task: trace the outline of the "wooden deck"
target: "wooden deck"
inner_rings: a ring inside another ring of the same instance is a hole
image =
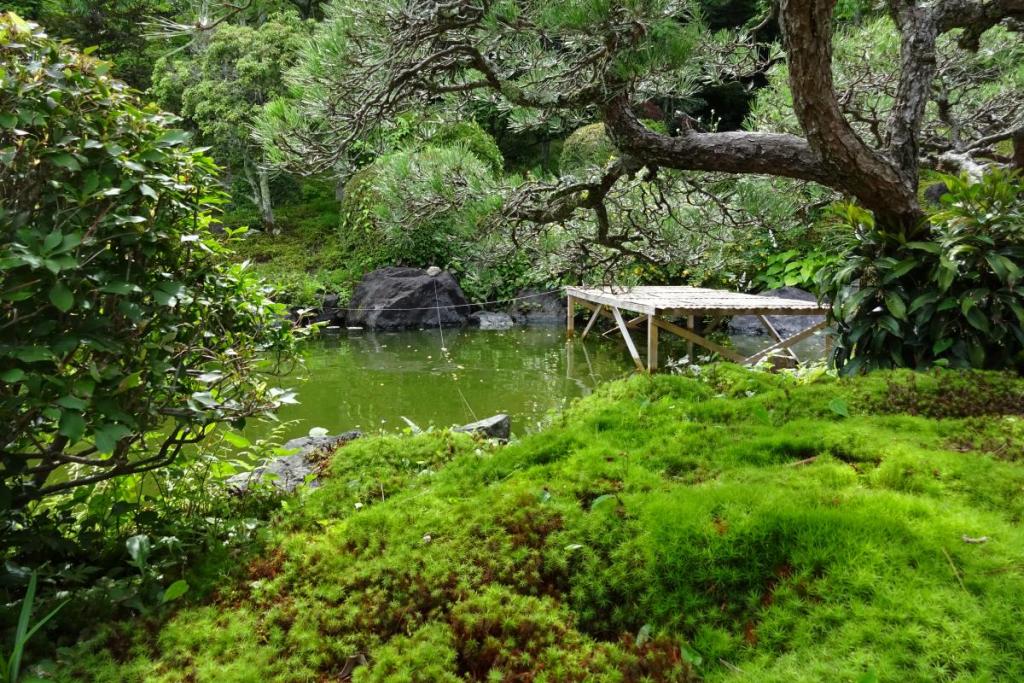
[[[598,319],[604,317],[613,320],[638,368],[653,371],[658,367],[658,337],[661,329],[687,340],[691,359],[695,344],[712,351],[734,362],[753,364],[772,355],[782,353],[799,361],[791,345],[825,328],[824,321],[783,339],[766,316],[795,315],[826,315],[829,309],[815,302],[762,296],[712,289],[677,286],[640,286],[627,288],[602,287],[598,288],[566,287],[568,308],[567,331],[571,336],[574,331],[576,305],[593,311],[581,337],[590,333]],[[698,334],[694,330],[696,317],[712,317],[712,330],[726,318],[735,315],[757,315],[775,343],[751,356],[745,357]],[[647,327],[646,369],[629,330],[640,327]],[[665,317],[686,318],[686,328],[669,321]],[[640,314],[627,321],[622,315],[622,310]]]

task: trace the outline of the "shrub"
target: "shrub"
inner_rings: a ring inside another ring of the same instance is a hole
[[[855,239],[840,265],[823,271],[823,292],[831,298],[838,335],[834,363],[848,373],[882,367],[922,368],[935,364],[959,367],[1024,369],[1024,294],[1018,286],[1024,269],[1024,197],[1018,175],[994,170],[975,185],[961,178],[946,178],[950,192],[942,197],[942,207],[932,215],[922,234],[888,233],[876,228],[869,213],[855,207],[846,207],[843,217]]]
[[[176,118],[140,103],[127,87],[107,76],[108,65],[57,42],[13,14],[0,15],[0,224],[4,233],[0,248],[0,305],[6,322],[0,352],[0,450],[0,510],[20,507],[43,496],[165,466],[175,460],[187,444],[201,440],[212,423],[240,420],[276,407],[280,395],[253,371],[268,354],[291,351],[294,340],[282,308],[269,302],[262,286],[242,266],[229,263],[224,245],[210,233],[211,209],[221,200],[213,185],[215,166],[207,156],[186,146],[188,134],[171,128]]]
[[[463,146],[444,148],[428,146],[417,150],[396,152],[383,157],[353,175],[346,186],[341,208],[342,241],[349,246],[355,262],[364,272],[385,265],[402,265],[418,267],[446,266],[472,248],[474,236],[482,222],[500,199],[490,193],[492,179],[488,167]]]

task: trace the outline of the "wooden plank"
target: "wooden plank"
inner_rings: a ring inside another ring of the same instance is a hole
[[[794,343],[801,340],[826,327],[828,322],[822,321],[795,334],[747,358],[745,362],[750,364],[754,364],[777,351],[786,348]]]
[[[604,304],[599,304],[592,310],[592,314],[581,336],[581,340],[585,338],[591,330],[596,321],[599,319],[604,308]]]
[[[651,314],[655,313],[654,307],[647,304],[642,304],[627,300],[624,296],[617,296],[601,292],[596,292],[589,290],[584,290],[572,287],[567,287],[566,291],[574,297],[596,303],[602,303],[609,306],[625,308],[627,310],[634,311],[638,313]]]
[[[567,334],[570,338],[574,333],[574,316],[575,312],[574,297],[571,295],[567,295]]]
[[[628,329],[638,329],[643,321],[645,321],[647,316],[643,315],[639,315],[625,322]],[[609,330],[602,334],[603,337],[608,337],[614,334],[616,330],[614,329]],[[612,317],[609,313],[608,317]]]
[[[612,313],[623,336],[630,354],[639,370],[643,370],[644,366],[634,343],[632,339],[628,328],[618,308],[611,307]]]
[[[647,327],[647,370],[652,373],[656,371],[658,366],[658,341],[659,329],[654,321],[654,316],[646,315]]]
[[[688,341],[687,350],[689,360],[692,365],[696,359],[693,340]],[[687,329],[693,332],[695,328],[695,318],[692,314],[687,317]]]
[[[783,341],[783,337],[781,335],[767,317],[763,315],[759,315],[758,317],[773,339],[777,342]],[[800,359],[793,349],[787,345],[786,350],[791,357],[799,363]]]
[[[655,324],[660,328],[710,350],[732,361],[740,363],[744,362],[744,357],[737,353],[702,337],[693,332],[662,319],[655,317]]]
[[[788,315],[827,314],[829,309],[814,302],[791,299],[785,299],[718,290],[689,287],[661,287],[645,286],[618,289],[612,288],[592,288],[566,287],[567,294],[579,299],[584,299],[646,314],[699,315],[709,314],[722,316],[743,315]]]

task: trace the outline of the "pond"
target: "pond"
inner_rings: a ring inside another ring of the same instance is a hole
[[[284,406],[277,415],[286,424],[278,436],[283,440],[305,435],[316,426],[335,433],[351,430],[397,432],[408,426],[403,417],[420,427],[460,425],[502,412],[511,415],[513,433],[519,435],[539,429],[549,414],[566,406],[571,400],[589,394],[600,383],[629,375],[634,368],[617,333],[611,340],[594,335],[584,341],[567,342],[563,327],[520,327],[504,330],[455,329],[396,332],[345,331],[323,333],[305,344],[304,366],[279,381],[279,385],[297,390],[299,404]],[[768,345],[767,337],[732,337],[737,350],[748,353]],[[685,356],[685,346],[663,335],[662,358]],[[250,439],[265,436],[271,428],[266,422],[251,422],[245,433]],[[820,354],[820,343],[809,339],[797,347],[805,358]]]
[[[323,427],[333,434],[354,429],[366,431],[398,431],[408,426],[403,417],[422,427],[460,425],[502,412],[511,415],[513,433],[520,434],[536,430],[550,412],[564,407],[571,400],[588,394],[601,382],[627,375],[631,368],[619,345],[598,339],[567,342],[563,328],[555,326],[496,330],[460,329],[387,332],[353,331],[325,332],[305,345],[305,364],[279,383],[297,390],[299,405],[284,406],[277,414],[282,421],[297,420],[280,434],[284,439],[306,435],[312,427]],[[262,436],[268,429],[265,424],[250,424],[246,436]]]

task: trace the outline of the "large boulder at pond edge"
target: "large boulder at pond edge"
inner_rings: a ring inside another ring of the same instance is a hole
[[[273,485],[283,492],[290,492],[305,482],[307,477],[315,472],[320,460],[334,452],[338,447],[361,436],[361,432],[354,430],[337,435],[310,436],[293,439],[283,444],[282,449],[286,451],[299,450],[293,454],[274,458],[248,472],[239,473],[227,479],[225,483],[229,490],[239,493],[246,491],[250,486],[263,480],[267,475],[271,475]],[[310,486],[317,486],[315,480]]]
[[[527,325],[543,325],[566,324],[567,306],[565,294],[560,290],[552,292],[541,292],[527,289],[519,292],[509,311],[515,323]]]
[[[793,315],[779,316],[766,316],[771,323],[784,339],[824,320],[824,316],[818,315]],[[734,316],[728,325],[728,333],[736,335],[764,335],[769,333],[757,316],[750,315]],[[817,301],[816,295],[796,287],[784,287],[762,292],[758,295],[777,298],[794,299],[804,301]]]
[[[432,269],[428,272],[417,268],[401,267],[386,267],[367,274],[357,286],[348,307],[347,325],[374,329],[393,330],[442,326],[460,326],[466,323],[470,310],[470,305],[457,282],[449,273]]]

